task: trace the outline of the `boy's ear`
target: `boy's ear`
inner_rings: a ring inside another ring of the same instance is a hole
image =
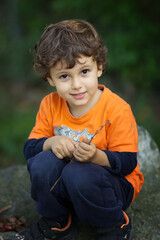
[[[53,87],[55,86],[54,81],[51,79],[53,78],[47,77],[47,79],[50,85]]]
[[[101,77],[103,71],[102,68],[103,68],[101,64],[99,67],[98,65],[98,69],[97,76],[100,77]]]

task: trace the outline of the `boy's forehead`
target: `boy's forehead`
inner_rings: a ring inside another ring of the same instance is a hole
[[[68,68],[67,61],[66,63],[65,59],[62,59],[58,61],[55,66],[55,69],[59,70],[63,69],[67,69]]]
[[[94,61],[93,57],[83,56],[81,56],[75,60],[75,65],[79,64],[81,65],[90,64]],[[55,68],[58,70],[67,69],[71,69],[67,66],[69,65],[66,61],[65,59],[62,59],[60,60],[56,63]]]

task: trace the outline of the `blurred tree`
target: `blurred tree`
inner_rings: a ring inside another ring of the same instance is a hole
[[[27,0],[1,0],[1,31],[0,35],[1,43],[0,47],[1,55],[1,76],[8,80],[18,79],[22,81],[33,77],[29,52],[38,38],[43,29],[47,24],[68,18],[82,18],[88,20],[98,29],[110,50],[110,71],[114,74],[118,74],[124,82],[130,81],[144,90],[159,87],[159,79],[160,45],[159,47],[160,37],[158,29],[160,28],[160,13],[159,15],[160,3],[158,0],[138,1],[139,0],[130,1],[124,0],[115,2],[111,1],[101,1],[95,0],[94,5],[92,0],[79,0],[75,1],[71,0],[60,0],[48,1],[36,0],[28,2]]]

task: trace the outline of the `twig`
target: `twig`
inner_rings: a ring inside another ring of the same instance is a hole
[[[61,175],[56,181],[52,187],[51,186],[50,193],[59,181],[61,177]]]
[[[89,145],[91,143],[93,138],[102,130],[105,125],[106,127],[106,124],[110,124],[110,121],[108,119],[107,122],[100,127],[101,128],[97,130],[91,138],[89,142]]]
[[[7,210],[11,208],[11,205],[9,205],[5,207],[1,209],[0,210],[0,214]]]

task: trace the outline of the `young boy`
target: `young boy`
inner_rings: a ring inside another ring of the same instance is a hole
[[[35,124],[24,147],[24,153],[27,160],[27,165],[31,180],[31,196],[36,202],[36,210],[43,217],[29,229],[16,234],[12,240],[32,240],[36,239],[47,240],[51,239],[60,240],[72,239],[77,234],[77,221],[89,224],[95,228],[97,233],[96,240],[119,240],[132,238],[132,223],[125,211],[141,190],[143,183],[143,176],[139,169],[137,161],[138,139],[136,123],[129,105],[123,100],[103,85],[98,85],[98,80],[105,68],[107,49],[97,34],[94,28],[88,22],[80,20],[67,20],[48,26],[45,30],[35,48],[35,56],[34,69],[46,79],[52,87],[56,87],[57,92],[50,93],[42,100]]]

